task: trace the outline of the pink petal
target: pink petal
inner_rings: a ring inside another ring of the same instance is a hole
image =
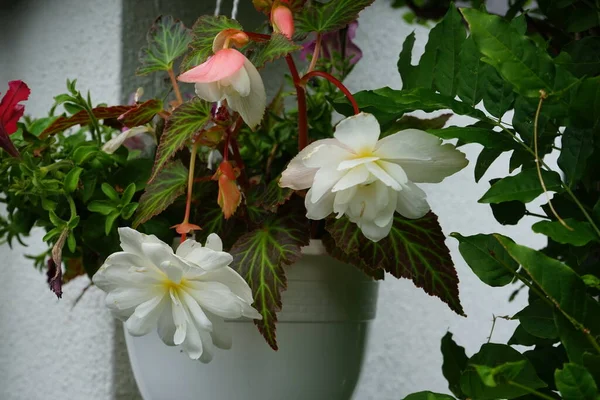
[[[0,122],[3,124],[7,134],[13,134],[17,129],[17,121],[20,119],[24,112],[24,106],[17,103],[27,100],[31,91],[24,82],[18,80],[9,82],[9,89],[0,102]]]
[[[278,30],[290,40],[294,32],[294,24],[293,15],[291,11],[288,7],[280,5],[276,7],[272,10],[271,17],[272,24],[277,27]]]
[[[187,71],[179,76],[178,80],[182,82],[193,83],[208,83],[218,81],[232,75],[242,68],[246,59],[245,55],[234,49],[221,49],[203,63]]]

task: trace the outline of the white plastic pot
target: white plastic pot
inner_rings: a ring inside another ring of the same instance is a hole
[[[375,317],[378,284],[356,269],[325,255],[320,241],[315,241],[303,249],[303,257],[287,269],[288,288],[283,294],[283,310],[278,314],[277,335],[279,349],[276,353],[268,346],[251,321],[232,321],[233,349],[217,351],[209,364],[191,360],[177,348],[164,345],[156,333],[134,338],[126,333],[126,341],[133,372],[143,398],[149,400],[350,400],[359,376],[368,333],[369,321]]]

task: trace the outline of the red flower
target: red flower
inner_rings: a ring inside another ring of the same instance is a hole
[[[18,103],[27,100],[31,91],[26,84],[20,80],[9,82],[9,89],[0,102],[0,146],[11,155],[15,157],[19,157],[19,153],[8,136],[17,131],[17,123],[24,113],[24,105]]]

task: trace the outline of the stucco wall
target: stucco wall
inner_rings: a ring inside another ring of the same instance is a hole
[[[45,285],[45,277],[33,269],[24,255],[42,252],[40,231],[28,240],[29,248],[0,246],[0,390],[0,400],[33,400],[50,398],[98,400],[137,398],[123,345],[121,332],[103,307],[103,293],[92,287],[74,309],[73,302],[87,284],[87,278],[82,278],[66,287],[64,298],[59,302]],[[120,0],[87,1],[73,0],[23,0],[14,6],[0,0],[0,91],[5,92],[5,81],[23,78],[32,88],[31,100],[27,104],[27,112],[41,117],[52,102],[52,96],[63,91],[65,79],[77,77],[80,89],[90,89],[96,100],[111,103],[121,98],[120,71],[132,71],[136,51],[127,47],[143,38],[147,24],[132,18],[143,10],[150,16],[170,2],[127,0],[123,8]],[[448,243],[458,270],[462,302],[468,318],[458,317],[436,298],[429,297],[407,280],[398,280],[388,277],[381,285],[378,316],[374,322],[362,377],[355,396],[357,400],[396,400],[413,391],[431,389],[447,393],[447,386],[441,374],[440,339],[448,329],[455,333],[455,339],[473,353],[487,340],[492,323],[492,315],[509,315],[518,310],[524,299],[508,304],[507,299],[512,289],[493,289],[482,284],[464,263],[457,251],[456,241],[449,239]],[[356,67],[347,82],[352,91],[387,86],[400,89],[401,81],[395,66],[402,42],[412,30],[417,30],[416,57],[423,51],[426,28],[405,25],[401,17],[403,11],[390,9],[388,0],[378,0],[361,15],[357,41],[364,52],[365,60]],[[543,245],[543,238],[528,231],[529,219],[518,228],[500,227],[492,217],[489,206],[475,203],[488,187],[485,177],[479,185],[473,183],[473,164],[441,184],[424,187],[446,233],[458,231],[464,234],[495,231],[507,234],[524,244],[539,247]],[[492,340],[506,341],[515,327],[511,322],[499,320]],[[487,179],[506,173],[507,158],[503,157],[491,167]],[[473,162],[479,150],[477,144],[463,148]],[[192,7],[210,9],[214,1],[191,2]],[[139,84],[124,78],[124,93]],[[121,52],[122,38],[126,38],[123,56]],[[453,123],[468,123],[463,119],[453,119]],[[122,31],[122,17],[127,17]]]

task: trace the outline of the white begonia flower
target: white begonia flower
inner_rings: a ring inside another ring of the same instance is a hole
[[[225,349],[231,348],[231,333],[223,318],[232,319],[243,317],[262,319],[261,315],[250,305],[253,301],[251,290],[245,280],[229,266],[233,258],[230,254],[223,252],[221,239],[215,234],[208,235],[205,247],[193,240],[185,240],[174,253],[171,247],[153,235],[146,235],[130,228],[119,228],[122,251],[110,255],[93,277],[94,284],[107,293],[106,304],[114,316],[124,321],[126,329],[133,336],[145,335],[156,329],[164,343],[171,346],[180,345],[190,358],[208,362],[213,358],[214,346]]]
[[[430,209],[424,192],[414,182],[439,182],[465,167],[468,163],[464,154],[450,144],[443,144],[440,139],[426,132],[414,129],[404,130],[380,139],[380,125],[372,114],[361,113],[341,121],[337,126],[333,138],[315,141],[300,152],[290,163],[282,175],[279,186],[300,190],[310,188],[305,198],[308,219],[321,220],[336,212],[338,219],[345,214],[352,222],[357,224],[367,238],[375,242],[387,236],[392,228],[394,211],[409,219],[416,219],[425,215]]]

